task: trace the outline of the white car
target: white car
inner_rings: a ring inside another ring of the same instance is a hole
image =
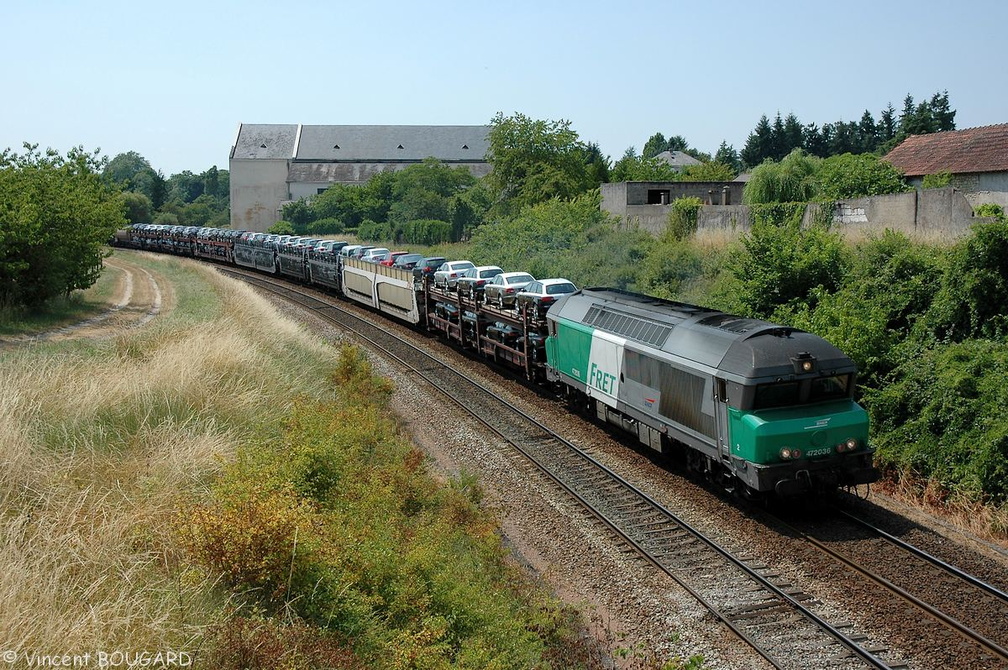
[[[475,267],[473,263],[466,260],[460,261],[447,261],[440,266],[434,273],[434,287],[450,290],[454,289],[457,279],[461,276],[468,270]]]
[[[389,257],[391,253],[389,249],[385,248],[377,247],[369,249],[361,256],[361,260],[373,263],[377,263]]]

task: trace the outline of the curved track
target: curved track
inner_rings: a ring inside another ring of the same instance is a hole
[[[812,599],[781,580],[776,572],[736,556],[694,528],[577,447],[518,409],[502,402],[500,398],[383,327],[332,300],[322,300],[289,284],[254,274],[229,269],[221,270],[298,304],[351,331],[422,378],[516,448],[535,466],[647,561],[682,585],[708,610],[776,668],[893,668],[905,666],[883,660],[886,649],[867,648],[850,633],[816,615]]]

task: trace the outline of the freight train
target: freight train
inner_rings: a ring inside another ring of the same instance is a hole
[[[300,238],[230,230],[176,226],[134,225],[116,234],[116,245],[209,259],[287,277],[324,288],[509,367],[565,398],[572,406],[634,436],[641,444],[660,453],[681,453],[690,469],[745,497],[782,496],[824,492],[870,483],[879,478],[868,439],[868,414],[854,401],[856,368],[852,360],[819,336],[775,324],[612,288],[583,288],[548,305],[527,301],[507,309],[433,285],[427,273],[368,263],[339,253],[340,244],[323,247]]]

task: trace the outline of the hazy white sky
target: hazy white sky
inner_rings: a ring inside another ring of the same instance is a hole
[[[10,0],[0,10],[3,37],[0,41],[0,147],[20,151],[23,141],[65,152],[77,144],[111,157],[134,149],[165,175],[226,166],[239,123],[374,124],[488,124],[497,112],[570,122],[574,131],[615,160],[631,145],[639,151],[654,132],[685,137],[694,148],[714,154],[723,139],[740,151],[761,115],[794,113],[803,124],[858,120],[867,108],[876,119],[890,101],[899,113],[907,93],[919,102],[947,89],[958,129],[1008,122],[1007,5],[1003,0],[778,2],[621,0],[617,1],[415,1],[193,2]]]

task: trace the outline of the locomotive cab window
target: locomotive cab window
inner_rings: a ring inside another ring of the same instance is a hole
[[[851,385],[851,375],[838,375],[827,377],[823,377],[811,380],[810,396],[809,401],[814,402],[837,399],[841,399],[849,396]]]
[[[779,408],[835,400],[850,397],[852,386],[852,374],[845,374],[794,381],[778,382],[758,385],[752,397],[752,410]]]

